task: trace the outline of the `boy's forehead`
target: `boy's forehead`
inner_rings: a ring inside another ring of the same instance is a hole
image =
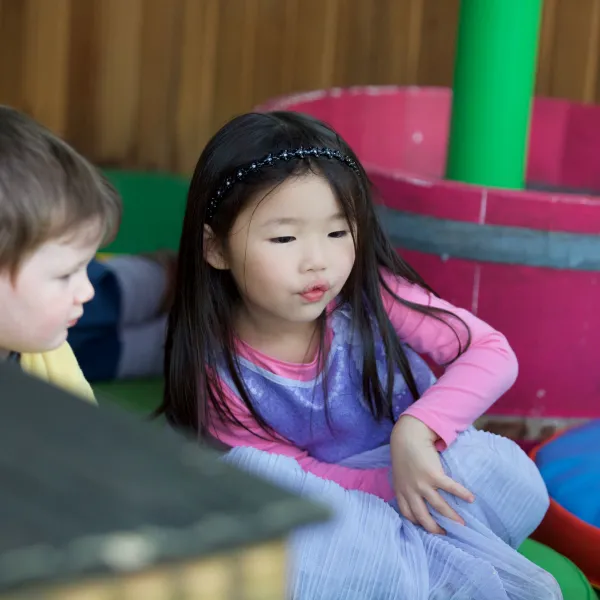
[[[37,261],[66,263],[68,261],[79,261],[93,258],[101,242],[102,236],[100,228],[96,225],[88,225],[59,238],[47,241],[40,246],[33,254],[31,258],[32,262]]]
[[[101,243],[104,232],[103,225],[99,220],[94,220],[78,225],[54,240],[58,244],[81,248],[95,245],[97,246]]]
[[[78,240],[56,241],[50,241],[42,245],[38,250],[37,254],[51,258],[64,259],[70,257],[77,257],[90,252],[95,253],[97,245],[88,243],[86,244]]]

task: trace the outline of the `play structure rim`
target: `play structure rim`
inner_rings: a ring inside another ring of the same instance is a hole
[[[548,513],[552,511],[557,519],[564,523],[566,527],[572,527],[586,537],[592,536],[597,537],[600,533],[600,529],[584,521],[569,511],[554,499],[550,497],[550,503]],[[534,463],[538,454],[543,448],[564,435],[583,426],[578,424],[560,430],[536,446],[529,452],[529,456]],[[586,576],[594,588],[600,590],[600,579],[595,579],[586,573]]]
[[[446,86],[386,85],[359,85],[357,86],[322,88],[274,97],[260,104],[254,109],[258,112],[267,112],[277,110],[294,110],[294,106],[301,103],[310,103],[326,98],[339,98],[344,95],[353,96],[363,95],[367,97],[386,94],[393,95],[398,93],[431,94],[448,94],[452,99],[452,89]],[[451,190],[489,190],[499,192],[506,196],[523,199],[534,198],[539,201],[540,196],[546,197],[548,201],[564,194],[550,191],[521,189],[513,189],[474,184],[439,177],[435,177],[406,169],[390,169],[362,159],[361,163],[369,175],[376,175],[422,187],[432,187],[436,186]],[[535,96],[534,101],[540,100],[558,105],[562,105],[589,107],[588,104],[565,99],[542,96]],[[574,203],[579,199],[585,198],[587,204],[600,206],[600,198],[589,194],[568,193],[569,201]]]

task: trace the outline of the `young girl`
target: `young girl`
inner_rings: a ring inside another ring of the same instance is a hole
[[[181,245],[175,303],[170,316],[166,350],[166,392],[161,411],[174,426],[233,447],[228,460],[333,506],[337,515],[332,524],[298,534],[292,550],[291,596],[297,598],[532,600],[561,598],[554,578],[521,557],[515,550],[540,522],[548,505],[547,493],[534,464],[510,441],[471,429],[471,424],[513,384],[517,373],[517,360],[503,336],[469,313],[440,300],[394,250],[378,220],[367,175],[348,145],[324,123],[298,114],[280,112],[242,115],[220,129],[201,155],[191,183]],[[421,354],[447,368],[437,382]]]

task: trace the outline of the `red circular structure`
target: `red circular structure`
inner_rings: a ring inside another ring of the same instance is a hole
[[[595,478],[598,467],[597,444],[594,448],[594,443],[598,438],[600,423],[595,422],[561,431],[532,450],[529,455],[539,468],[549,488],[550,504],[548,511],[539,527],[532,535],[534,539],[550,547],[572,561],[581,569],[592,584],[600,591],[600,555],[598,551],[600,544],[600,527],[581,518],[566,508],[553,496],[556,486],[578,490],[587,487],[585,479],[582,486],[581,477],[586,478],[589,482],[590,475]],[[580,494],[592,503],[595,510],[599,504],[598,496],[592,493]],[[544,456],[545,451],[558,443],[562,445],[558,452],[552,452],[549,458]],[[586,448],[586,453],[581,452],[582,446]],[[553,481],[548,482],[547,473]],[[582,435],[583,441],[577,440]],[[590,437],[588,431],[592,432]]]
[[[449,130],[451,91],[443,88],[364,87],[313,92],[272,100],[259,110],[292,110],[310,114],[330,124],[349,142],[366,168],[387,210],[396,215],[392,229],[400,227],[403,232],[393,237],[403,255],[438,293],[451,302],[469,309],[507,335],[520,360],[520,375],[516,386],[492,408],[491,413],[515,416],[578,418],[600,417],[600,376],[598,340],[600,333],[600,212],[600,199],[588,193],[568,193],[559,189],[600,190],[600,108],[553,99],[535,99],[526,179],[550,191],[512,191],[467,185],[443,179]]]

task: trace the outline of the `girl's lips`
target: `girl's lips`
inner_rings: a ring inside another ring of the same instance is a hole
[[[301,294],[301,297],[308,302],[316,302],[320,301],[325,294],[326,291],[322,288],[314,288],[313,290],[305,292],[306,293]]]
[[[323,297],[329,289],[329,284],[323,282],[319,282],[306,288],[301,294],[303,299],[308,302],[317,302],[323,298]]]

